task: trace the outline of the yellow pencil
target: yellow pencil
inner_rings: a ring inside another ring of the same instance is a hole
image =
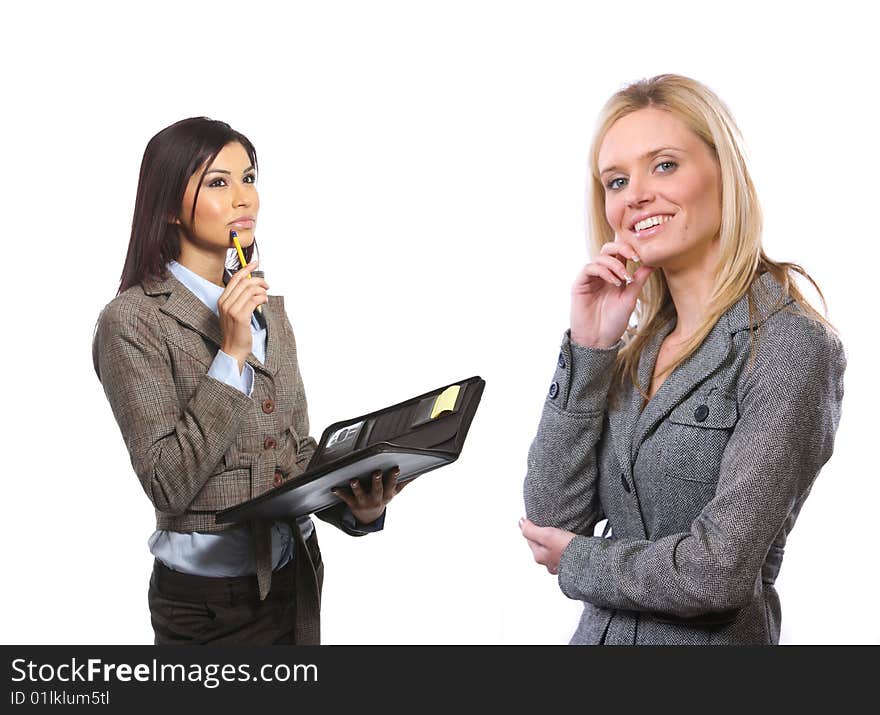
[[[231,231],[231,237],[233,241],[238,254],[239,258],[242,268],[243,268],[247,265],[247,261],[244,255],[242,248],[235,231]],[[262,313],[262,305],[258,305],[256,309],[259,313]],[[248,278],[250,278],[252,274],[248,273]]]

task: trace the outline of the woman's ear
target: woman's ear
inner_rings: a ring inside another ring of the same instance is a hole
[[[177,214],[169,212],[168,217],[164,220],[168,223],[172,223],[176,226],[180,226],[184,225],[180,222],[180,216]]]

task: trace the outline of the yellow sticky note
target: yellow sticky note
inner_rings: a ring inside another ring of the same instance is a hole
[[[454,385],[447,388],[436,398],[431,414],[431,419],[435,419],[444,412],[449,411],[453,411],[460,391],[460,385]]]

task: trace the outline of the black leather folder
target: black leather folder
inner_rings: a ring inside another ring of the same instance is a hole
[[[349,485],[352,479],[358,479],[369,490],[369,476],[376,470],[386,471],[396,466],[400,467],[399,484],[455,461],[459,456],[483,392],[485,381],[476,376],[440,388],[378,411],[332,424],[325,429],[305,472],[283,484],[247,501],[217,513],[216,523],[238,522],[256,518],[286,519],[317,512],[341,502],[330,489]]]

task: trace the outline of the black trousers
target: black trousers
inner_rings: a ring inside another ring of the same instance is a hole
[[[249,645],[296,644],[303,620],[308,622],[310,631],[319,631],[320,590],[323,582],[323,566],[315,532],[303,546],[296,549],[290,562],[273,573],[271,589],[266,599],[260,602],[256,577],[252,575],[227,578],[203,577],[172,571],[156,559],[149,585],[148,599],[156,645],[192,644]],[[314,597],[315,580],[317,584],[317,603]]]

